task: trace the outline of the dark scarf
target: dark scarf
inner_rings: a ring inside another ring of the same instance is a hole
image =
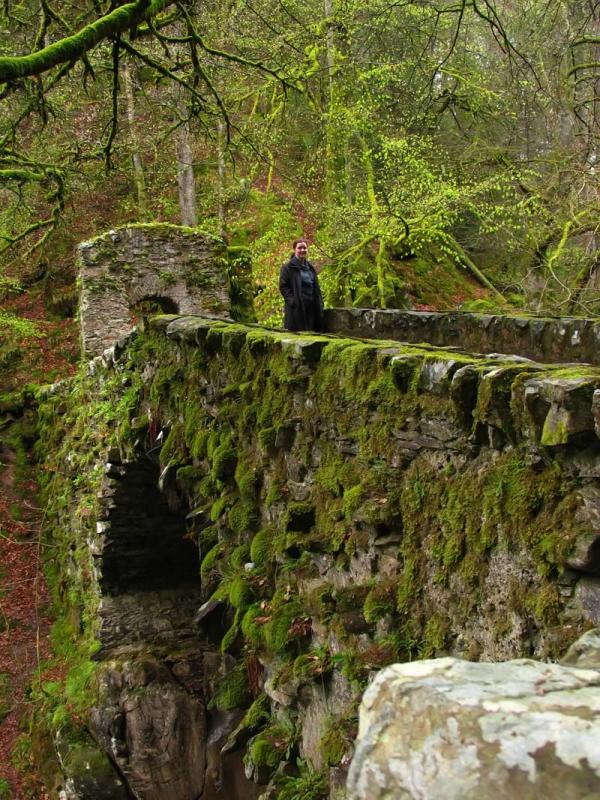
[[[296,266],[300,268],[303,266],[303,263],[309,266],[309,267],[313,267],[312,266],[308,260],[305,260],[305,262],[302,262],[293,254],[290,260],[290,265]]]

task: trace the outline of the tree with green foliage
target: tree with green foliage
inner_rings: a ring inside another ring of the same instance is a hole
[[[410,302],[405,279],[421,263],[440,264],[474,279],[497,304],[501,294],[517,291],[540,308],[556,305],[569,311],[594,310],[597,126],[597,16],[593,7],[556,0],[546,3],[471,2],[315,0],[274,5],[265,1],[202,4],[141,0],[115,7],[95,3],[77,9],[41,0],[36,15],[25,15],[25,5],[6,4],[0,34],[0,104],[4,113],[0,137],[0,186],[5,201],[0,218],[2,245],[23,256],[32,245],[42,252],[64,213],[67,200],[101,181],[101,161],[132,198],[115,203],[114,222],[146,217],[177,219],[169,191],[176,169],[172,137],[182,138],[180,164],[188,163],[188,196],[196,202],[198,219],[237,244],[247,243],[249,230],[262,292],[258,304],[271,321],[278,303],[274,278],[290,237],[307,230],[325,266],[323,281],[331,301],[386,306]],[[135,113],[139,116],[137,158],[131,161],[131,93],[127,87],[136,86]],[[73,139],[56,130],[59,124],[77,126]],[[140,200],[141,179],[146,180],[147,208]]]

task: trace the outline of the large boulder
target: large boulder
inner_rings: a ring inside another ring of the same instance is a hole
[[[132,795],[143,800],[191,800],[200,796],[203,790],[206,759],[207,724],[204,704],[200,697],[192,695],[161,661],[149,654],[139,654],[136,659],[103,663],[100,681],[100,703],[90,711],[90,729],[95,738],[117,766]],[[81,798],[101,800],[105,795],[85,795]]]
[[[364,695],[360,711],[360,724],[355,755],[349,772],[348,789],[351,800],[409,800],[494,800],[517,797],[521,800],[590,800],[600,798],[600,671],[521,659],[499,663],[471,663],[449,657],[390,666],[380,672]],[[582,646],[573,650],[570,660],[578,664],[597,665],[599,661],[585,658],[586,639],[581,639]],[[594,649],[599,636],[588,637],[587,641]]]

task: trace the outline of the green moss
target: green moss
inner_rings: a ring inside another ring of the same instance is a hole
[[[320,748],[323,758],[324,763],[330,767],[338,766],[341,762],[344,756],[352,752],[353,742],[357,734],[358,718],[353,714],[339,718],[331,716],[325,720],[324,731],[320,741]]]
[[[397,597],[397,610],[403,613],[408,613],[410,610],[411,603],[417,599],[417,557],[412,555],[403,559],[402,571],[398,580]]]
[[[229,508],[232,502],[232,498],[229,494],[225,494],[215,500],[210,509],[209,516],[211,521],[215,522],[219,520]]]
[[[360,507],[364,497],[365,491],[361,483],[344,491],[342,507],[344,515],[348,521],[352,520],[355,514]]]
[[[76,713],[80,713],[87,710],[92,704],[97,695],[97,688],[93,680],[93,677],[98,665],[91,661],[85,661],[74,666],[67,675],[65,686],[65,694],[68,702]]]
[[[266,645],[273,653],[284,654],[293,647],[296,641],[306,635],[310,631],[310,626],[305,627],[301,623],[293,627],[294,623],[306,620],[301,603],[296,598],[278,606],[274,606],[271,611],[271,619],[264,625],[264,633]]]
[[[234,474],[237,462],[237,457],[235,452],[229,441],[228,440],[216,447],[212,453],[212,464],[211,473],[213,478],[222,480]]]
[[[242,499],[248,501],[254,501],[256,493],[257,475],[253,466],[243,461],[239,461],[235,470],[235,480],[239,490]]]
[[[270,426],[271,427],[264,428],[258,432],[258,440],[261,447],[266,450],[275,446],[277,431],[276,427]]]
[[[232,531],[238,534],[245,534],[251,531],[257,521],[258,517],[256,508],[254,504],[247,501],[239,501],[230,509],[227,515],[228,524]]]
[[[180,464],[184,463],[186,459],[186,451],[184,443],[182,431],[179,427],[175,426],[170,431],[160,451],[160,458],[161,466]]]
[[[369,585],[363,585],[351,584],[344,587],[338,587],[331,590],[331,595],[335,602],[336,613],[342,613],[355,611],[361,608],[369,592]]]
[[[242,634],[249,644],[256,648],[265,645],[265,639],[264,621],[270,617],[265,611],[260,603],[255,603],[248,608],[244,615],[241,625]],[[257,619],[261,620],[258,623]]]
[[[290,749],[293,739],[293,728],[280,722],[273,724],[265,729],[251,740],[248,749],[247,758],[249,758],[252,764],[258,767],[264,767],[273,772],[280,762],[289,758]]]
[[[329,783],[328,776],[322,772],[315,772],[304,766],[300,769],[300,774],[296,776],[283,776],[276,779],[278,800],[327,800],[330,796]]]
[[[363,609],[363,615],[366,621],[373,624],[383,617],[393,613],[395,609],[395,587],[397,582],[394,578],[394,581],[386,580],[377,583],[369,592],[364,602]]]
[[[305,681],[311,681],[321,679],[326,675],[330,673],[333,667],[329,651],[323,648],[321,648],[302,654],[295,659],[293,666],[293,673],[295,677]]]
[[[208,551],[202,560],[200,568],[200,573],[203,580],[207,580],[214,571],[219,560],[223,554],[223,547],[221,543],[218,543]]]
[[[241,576],[236,576],[231,582],[229,586],[229,601],[232,606],[237,609],[243,610],[249,606],[255,596],[251,586],[245,577]]]
[[[250,731],[253,731],[269,722],[271,716],[270,707],[270,701],[268,697],[265,693],[261,693],[253,702],[247,711],[242,722],[242,727]]]
[[[218,542],[219,528],[213,524],[202,528],[202,529],[198,535],[198,545],[200,549],[200,552],[205,554]]]
[[[236,615],[236,619],[229,628],[224,635],[221,641],[220,649],[222,654],[224,654],[230,650],[233,646],[235,642],[240,631],[240,627],[237,621],[237,613]]]
[[[440,613],[434,613],[427,621],[424,632],[424,637],[422,645],[422,658],[430,658],[440,653],[445,647],[447,633],[449,628],[449,620]]]
[[[248,696],[248,680],[246,666],[242,664],[235,667],[220,680],[216,689],[211,705],[222,711],[228,711],[242,707],[246,704]]]
[[[268,509],[276,503],[282,499],[282,485],[278,481],[274,480],[270,483],[268,490],[266,494],[264,503],[266,508]]]
[[[567,444],[569,439],[568,417],[553,416],[549,414],[546,418],[543,427],[540,441],[542,445],[550,447]]]
[[[250,547],[246,544],[241,544],[232,550],[229,560],[229,565],[235,570],[243,569],[250,559]]]
[[[253,537],[250,550],[250,557],[252,562],[261,567],[269,563],[273,555],[273,545],[274,531],[271,527],[262,529]]]
[[[198,485],[203,476],[203,470],[198,467],[192,466],[178,468],[176,475],[176,481],[183,489],[190,493],[193,492]]]
[[[219,427],[213,426],[208,432],[206,443],[206,455],[208,459],[212,461],[215,451],[221,443],[225,444],[229,442],[228,436],[223,443]]]
[[[532,611],[538,624],[543,625],[554,625],[558,623],[560,608],[560,596],[556,586],[546,582],[538,591],[529,596],[526,600],[526,605]]]
[[[274,745],[273,741],[265,737],[259,737],[254,739],[249,749],[249,755],[253,763],[257,766],[269,767],[273,770],[278,766],[283,756],[283,750]]]
[[[356,689],[365,690],[368,678],[369,667],[365,665],[363,657],[355,649],[337,652],[332,658],[336,668],[340,670],[342,674]]]

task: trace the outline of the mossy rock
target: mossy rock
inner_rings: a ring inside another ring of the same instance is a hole
[[[229,603],[235,608],[241,610],[245,610],[251,603],[254,597],[254,592],[251,585],[245,576],[236,576],[229,585]]]
[[[271,528],[264,528],[256,533],[252,540],[250,551],[250,560],[260,567],[264,566],[269,563],[273,555],[273,546],[274,530]]]
[[[260,603],[255,603],[248,608],[245,613],[241,623],[241,630],[246,642],[255,648],[262,648],[265,644],[265,623],[268,619],[268,615]]]
[[[245,759],[246,764],[251,763],[258,771],[259,775],[270,777],[281,762],[288,760],[294,734],[290,726],[279,723],[274,723],[263,730],[250,741]]]
[[[394,613],[395,609],[395,599],[397,580],[392,581],[388,580],[379,582],[370,590],[363,604],[363,615],[366,621],[370,623],[374,623],[386,616]]]
[[[211,473],[213,478],[222,480],[234,474],[237,462],[237,456],[235,451],[229,442],[225,442],[216,447],[212,455],[212,468]]]
[[[205,555],[201,563],[200,570],[200,574],[203,579],[207,579],[215,570],[218,562],[224,552],[222,543],[216,543]]]
[[[228,711],[238,708],[242,708],[247,704],[249,693],[249,688],[247,670],[245,664],[240,664],[235,667],[222,678],[218,684],[213,698],[209,705],[223,711]]]
[[[234,533],[242,535],[251,532],[258,520],[258,510],[255,504],[251,502],[240,500],[234,504],[227,514],[227,521],[229,526]]]

